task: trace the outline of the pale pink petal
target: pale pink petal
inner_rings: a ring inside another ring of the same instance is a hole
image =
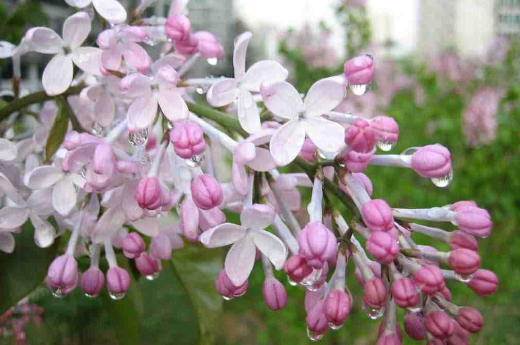
[[[275,61],[267,60],[257,62],[250,67],[242,79],[240,83],[250,91],[258,92],[260,91],[260,87],[263,83],[267,82],[274,83],[272,82],[284,81],[288,75],[288,71],[279,63]]]
[[[303,102],[301,97],[297,90],[290,84],[284,81],[270,84],[264,84],[260,91],[266,107],[275,115],[287,119],[297,119],[304,110]]]
[[[133,222],[130,224],[134,227],[140,232],[145,235],[149,237],[154,237],[158,235],[159,235],[159,228],[157,218],[153,217],[148,217],[146,218],[140,219]]]
[[[337,123],[325,119],[321,117],[313,117],[304,119],[306,133],[315,145],[322,151],[330,153],[340,151],[345,146],[344,141],[344,128]]]
[[[270,206],[263,204],[256,204],[251,207],[245,208],[242,212],[240,216],[242,226],[249,229],[264,229],[268,227],[273,223],[275,216],[275,212]]]
[[[270,128],[263,128],[262,130],[253,134],[249,136],[245,141],[253,143],[257,146],[263,145],[269,143],[272,136],[275,133],[276,129]]]
[[[277,167],[276,166],[275,162],[269,150],[257,147],[256,150],[256,154],[255,158],[251,161],[246,164],[254,170],[260,172],[264,172],[269,171]]]
[[[173,90],[168,90],[162,89],[159,91],[158,98],[159,104],[163,113],[171,122],[175,122],[180,120],[187,119],[189,115],[189,111],[186,103],[177,91]]]
[[[142,208],[138,204],[135,197],[136,190],[138,181],[134,179],[126,183],[123,190],[122,195],[122,205],[120,205],[126,214],[127,218],[132,221],[139,219],[143,216],[144,212]]]
[[[65,44],[72,50],[73,50],[81,46],[90,33],[91,29],[91,20],[89,15],[85,12],[78,12],[71,16],[66,19],[63,25],[63,40]]]
[[[249,188],[249,180],[244,165],[234,162],[233,161],[232,168],[232,182],[236,192],[242,195],[247,195]]]
[[[73,78],[73,65],[71,57],[67,55],[59,54],[53,57],[47,65],[43,73],[42,82],[44,88],[47,94],[52,96],[61,94],[69,88]]]
[[[64,44],[62,38],[54,31],[48,28],[42,27],[35,27],[37,28],[32,28],[27,31],[26,36],[29,42],[30,46],[32,50],[40,53],[49,54],[55,54],[62,53]]]
[[[246,236],[234,243],[230,250],[228,252],[225,261],[225,270],[233,285],[240,286],[247,280],[253,268],[256,255],[256,248],[250,236]]]
[[[38,247],[45,248],[51,246],[54,242],[56,234],[55,228],[46,220],[43,219],[31,212],[30,217],[31,222],[35,229],[34,236],[35,242]]]
[[[217,82],[210,87],[207,93],[206,97],[209,104],[215,107],[220,107],[224,106],[233,102],[237,99],[238,92],[237,87],[237,81],[234,79],[227,78]]]
[[[305,139],[305,126],[300,120],[292,120],[280,127],[271,138],[270,147],[271,154],[276,164],[281,166],[285,166],[294,160],[300,152]]]
[[[200,240],[203,245],[209,248],[214,248],[221,247],[229,245],[238,241],[245,236],[246,232],[244,228],[238,225],[230,223],[225,223],[212,228],[207,230],[200,235]]]
[[[233,60],[234,72],[235,79],[239,79],[245,74],[246,56],[248,46],[252,36],[252,32],[244,32],[235,39],[234,46]]]
[[[123,225],[125,221],[125,213],[119,208],[110,208],[105,211],[96,224],[93,231],[92,235],[92,239],[93,243],[99,243],[109,238],[113,235],[118,232]]]
[[[16,46],[9,42],[5,41],[0,41],[0,59],[2,59],[11,58],[15,52]]]
[[[62,162],[62,167],[64,171],[69,172],[79,172],[85,165],[91,161],[97,147],[97,143],[83,145],[72,151],[68,152]]]
[[[162,67],[166,65],[170,66],[175,69],[177,69],[185,63],[186,57],[182,55],[172,53],[167,55],[166,55],[154,62],[151,67],[152,74],[156,74],[159,70]]]
[[[83,8],[91,4],[92,0],[65,0],[66,3],[71,6],[79,8]]]
[[[103,50],[101,54],[101,63],[104,68],[108,70],[114,71],[118,71],[121,66],[122,58],[122,56],[121,49],[117,47],[114,47],[108,50]]]
[[[63,178],[64,174],[60,168],[53,166],[40,166],[31,171],[30,173],[24,176],[24,184],[28,187],[32,189],[43,189],[51,186]]]
[[[79,47],[73,51],[72,55],[72,59],[75,65],[84,71],[91,74],[101,76],[102,74],[100,68],[101,62],[101,58],[102,50],[98,48],[92,47]]]
[[[64,216],[68,215],[72,211],[75,206],[77,199],[76,191],[71,177],[67,176],[57,182],[53,189],[52,199],[52,203],[56,211],[60,214]]]
[[[52,205],[52,191],[49,187],[48,189],[43,189],[37,190],[32,193],[27,200],[27,207],[31,209],[32,213],[44,216],[48,216],[54,213],[54,208]]]
[[[122,52],[125,60],[128,65],[144,73],[146,71],[151,67],[152,61],[145,49],[138,44],[133,42],[125,44],[125,48]]]
[[[10,232],[4,231],[0,233],[0,251],[2,251],[9,254],[13,252],[15,248],[15,240],[13,236]]]
[[[36,141],[32,138],[22,140],[16,143],[16,149],[18,153],[16,156],[16,162],[21,162],[25,161],[28,157],[36,151],[37,145]],[[1,161],[3,159],[1,158],[0,158]]]
[[[287,248],[285,245],[278,237],[271,233],[263,230],[258,231],[252,231],[250,234],[256,247],[265,255],[266,255],[278,271],[283,268],[287,255]]]
[[[125,22],[127,17],[127,13],[125,9],[118,1],[114,0],[93,0],[93,4],[95,8],[99,15],[111,23],[115,24],[119,24]]]
[[[143,96],[136,99],[134,101],[129,108],[127,113],[128,127],[130,131],[136,131],[148,128],[148,126],[152,124],[157,114],[158,104],[156,98],[152,95],[147,96]]]
[[[249,133],[253,133],[257,132],[261,130],[261,124],[260,120],[259,111],[254,100],[252,94],[248,90],[244,88],[239,88],[238,105],[238,118],[241,126],[245,131]]]
[[[326,78],[318,81],[312,85],[305,98],[304,104],[307,117],[312,117],[322,115],[338,106],[344,98],[346,93],[346,88],[344,84],[337,81],[337,78]]]
[[[14,202],[19,205],[23,205],[26,203],[25,202],[21,196],[19,191],[11,182],[1,171],[0,174],[0,194],[2,194],[6,196]]]
[[[111,125],[114,117],[115,111],[115,105],[114,101],[112,97],[109,92],[104,92],[99,98],[96,103],[94,109],[94,120],[98,123],[103,127],[107,127]]]
[[[135,98],[150,94],[151,82],[149,78],[139,73],[134,73],[127,76],[121,80],[120,85],[121,92],[126,96],[130,98]]]
[[[14,160],[17,156],[18,155],[18,151],[16,145],[6,139],[0,138],[0,161],[10,161]]]
[[[11,229],[16,228],[21,226],[25,223],[28,218],[29,214],[29,209],[21,207],[12,207],[8,206],[1,209],[0,212],[0,229]]]

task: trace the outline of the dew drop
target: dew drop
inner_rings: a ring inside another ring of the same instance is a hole
[[[450,185],[450,184],[453,180],[453,171],[450,171],[448,174],[442,177],[438,178],[432,178],[431,180],[434,185],[441,188],[444,188]]]
[[[197,93],[201,95],[204,94],[204,88],[200,87],[197,87],[196,90]]]
[[[192,168],[196,168],[200,166],[204,158],[204,154],[200,154],[202,155],[196,155],[189,159],[185,159],[187,160],[185,161],[188,166]]]
[[[226,296],[222,296],[222,297],[225,301],[229,301],[233,299],[235,297]]]
[[[144,129],[137,132],[133,132],[129,133],[129,137],[128,138],[129,142],[132,146],[137,147],[146,145],[148,138],[148,129]]]
[[[99,296],[97,295],[93,295],[86,293],[84,293],[85,296],[89,298],[96,298]]]
[[[422,311],[422,308],[419,306],[422,304],[418,304],[417,306],[407,308],[407,312],[408,311],[412,313],[418,313]]]
[[[307,276],[302,280],[300,284],[304,286],[309,289],[310,288],[312,288],[314,284],[318,281],[321,275],[322,270],[320,269],[313,269],[313,271]],[[316,291],[314,290],[309,290],[312,291]]]
[[[287,280],[289,285],[293,286],[297,286],[299,284],[293,280],[292,280],[290,276],[287,276]]]
[[[160,276],[160,271],[157,271],[150,275],[146,275],[145,278],[150,281],[152,281],[156,279]]]
[[[125,292],[117,293],[109,292],[109,295],[111,299],[116,300],[120,300],[124,298],[126,294]]]
[[[234,297],[235,298],[244,296],[246,294],[247,290],[246,290],[240,294],[235,294]]]
[[[463,275],[456,273],[455,272],[455,277],[457,280],[458,281],[463,283],[466,284],[470,283],[473,277],[473,275]]]
[[[52,295],[57,298],[63,298],[65,295],[62,290],[61,287],[54,287],[50,288]]]
[[[213,66],[217,65],[218,61],[218,59],[214,57],[212,58],[208,58],[207,61],[208,64]]]
[[[416,152],[419,148],[420,147],[411,147],[409,148],[408,148],[401,153],[401,155],[405,156],[409,156]]]
[[[334,330],[340,330],[338,329],[342,328],[343,324],[337,325],[331,322],[328,323],[328,324],[331,329]]]
[[[169,39],[168,37],[167,42],[171,44],[172,42],[173,44],[173,41],[170,37]]]
[[[367,84],[358,84],[356,85],[349,85],[349,87],[353,94],[357,95],[358,96],[365,94],[367,90]]]
[[[314,342],[321,340],[323,338],[323,334],[318,334],[308,328],[307,329],[307,335],[310,340]]]
[[[94,122],[92,125],[91,133],[95,136],[99,137],[103,136],[103,128],[98,122]]]
[[[369,306],[363,301],[362,308],[365,313],[370,319],[374,320],[378,319],[382,317],[384,313],[384,308],[373,308]]]
[[[386,152],[390,151],[395,145],[395,143],[394,142],[384,141],[377,141],[376,144],[379,149]]]

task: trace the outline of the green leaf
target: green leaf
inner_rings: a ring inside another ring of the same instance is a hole
[[[64,140],[68,127],[69,119],[67,115],[67,111],[63,104],[59,103],[59,109],[58,114],[55,120],[48,137],[45,150],[45,157],[48,164],[54,154],[58,149]]]
[[[120,300],[115,300],[111,299],[106,288],[99,296],[108,314],[120,345],[136,345],[140,344],[140,338],[141,326],[143,315],[143,299],[140,287],[133,276],[129,261],[123,255],[118,255],[117,260],[120,267],[125,269],[129,272],[131,280],[130,288],[124,298]],[[101,269],[106,272],[108,268],[105,260],[101,264]]]
[[[0,252],[0,315],[13,306],[23,298],[28,295],[42,283],[47,273],[48,267],[56,256],[59,243],[59,238],[50,248],[41,248],[37,247],[34,241],[34,228],[29,220],[22,227],[21,234],[14,234],[16,243],[15,251],[11,254]]]

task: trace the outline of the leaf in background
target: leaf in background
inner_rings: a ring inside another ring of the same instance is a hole
[[[49,134],[46,145],[45,150],[45,158],[47,163],[49,162],[54,154],[58,149],[64,140],[68,127],[69,119],[67,115],[66,110],[63,105],[59,101],[59,110],[56,118]]]
[[[129,272],[131,280],[130,288],[125,297],[120,300],[112,300],[108,294],[106,287],[99,297],[103,303],[104,307],[108,314],[120,345],[140,345],[140,338],[141,326],[143,315],[143,299],[140,287],[133,275],[128,259],[121,255],[117,255],[117,260],[120,267],[125,269]],[[103,259],[101,268],[105,273],[109,267]]]
[[[45,249],[37,247],[34,241],[34,228],[29,220],[22,226],[22,230],[20,234],[14,234],[16,243],[15,251],[11,254],[0,252],[0,315],[13,306],[23,298],[28,295],[42,283],[47,273],[48,267],[56,256],[57,250],[59,243],[59,239],[50,247]]]

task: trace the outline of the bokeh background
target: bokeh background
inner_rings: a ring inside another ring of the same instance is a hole
[[[289,68],[291,81],[304,93],[315,80],[341,72],[344,59],[366,53],[374,55],[376,77],[368,92],[362,96],[349,95],[340,108],[344,111],[368,117],[384,114],[394,117],[400,125],[400,140],[392,152],[399,153],[409,147],[441,142],[450,149],[456,177],[448,189],[440,189],[408,169],[369,167],[367,174],[373,180],[375,197],[386,199],[392,206],[417,208],[439,206],[461,200],[474,199],[493,216],[494,235],[479,242],[483,266],[496,272],[500,280],[499,291],[486,299],[476,296],[462,284],[449,283],[455,302],[460,305],[471,305],[481,310],[486,321],[482,333],[472,336],[472,344],[518,344],[520,337],[520,83],[520,0],[402,0],[398,1],[370,0],[262,0],[191,0],[189,7],[193,27],[214,32],[226,48],[227,57],[215,67],[202,62],[194,69],[193,75],[231,75],[230,59],[234,37],[247,29],[254,33],[248,61],[269,58],[280,60]],[[246,296],[224,303],[214,338],[217,344],[310,344],[306,334],[303,290],[288,285],[289,301],[285,310],[274,313],[268,310],[261,297],[263,275],[258,264],[249,281],[249,289]],[[29,300],[44,309],[40,322],[28,324],[25,342],[32,345],[69,344],[117,344],[112,322],[101,301],[87,299],[78,290],[66,299],[56,300],[41,286]],[[153,282],[139,279],[143,310],[141,338],[143,344],[195,344],[200,338],[189,303],[179,291],[179,278],[165,268],[162,275]],[[64,19],[72,13],[63,0],[28,1],[1,0],[0,5],[0,38],[17,44],[29,26],[46,25],[60,33]],[[365,317],[360,304],[361,291],[351,271],[347,282],[355,298],[354,308],[342,330],[329,333],[320,341],[324,344],[375,344],[379,322]],[[22,89],[26,92],[41,90],[40,77],[47,62],[45,55],[29,55],[22,66]],[[11,67],[8,61],[0,61],[1,75],[0,90],[8,89]],[[161,16],[167,13],[170,1],[159,1],[147,14]],[[15,344],[15,340],[7,331],[0,335],[0,344]],[[448,250],[448,246],[435,243],[438,248]],[[405,345],[414,343],[405,336]],[[420,242],[430,243],[427,238],[420,238]],[[135,1],[121,1],[132,6]]]

